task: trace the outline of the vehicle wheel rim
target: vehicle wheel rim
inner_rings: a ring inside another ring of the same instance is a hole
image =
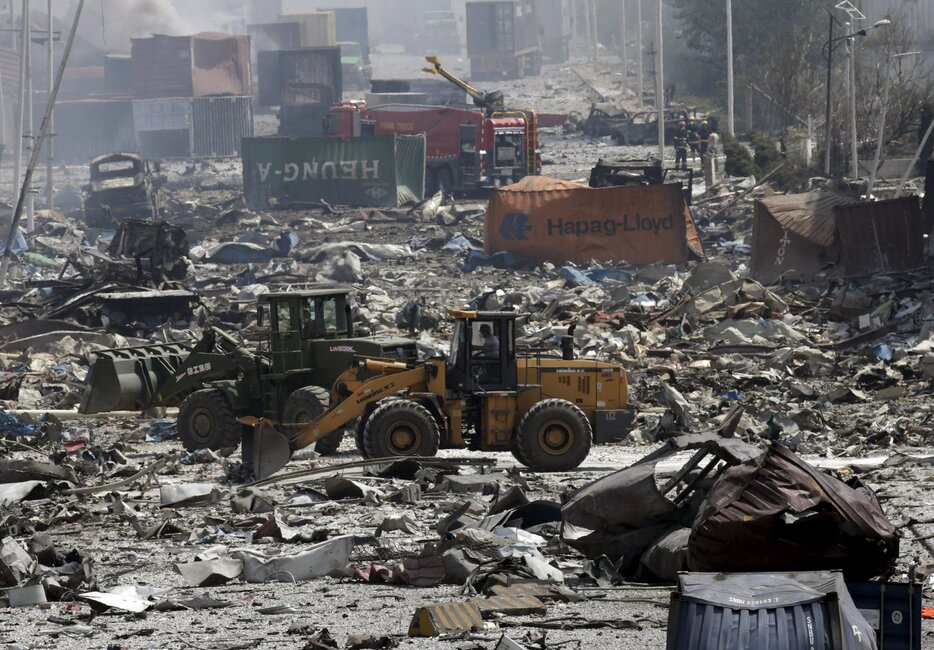
[[[557,420],[552,420],[545,423],[541,428],[539,432],[539,440],[540,446],[546,453],[556,456],[562,455],[568,451],[572,446],[574,441],[574,433],[563,421]]]
[[[195,440],[202,441],[206,441],[211,438],[215,428],[215,423],[212,414],[206,409],[197,409],[191,416],[189,420],[192,436]]]
[[[401,423],[392,428],[387,434],[387,440],[390,451],[396,455],[408,455],[414,453],[420,445],[421,437],[417,426],[412,423]]]

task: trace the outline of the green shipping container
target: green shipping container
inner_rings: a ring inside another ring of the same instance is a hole
[[[330,204],[341,205],[391,207],[422,200],[424,195],[426,152],[425,135],[410,136],[388,135],[347,139],[315,138],[261,137],[242,138],[242,157],[245,201],[250,209],[264,209],[273,204],[315,203],[323,200]]]

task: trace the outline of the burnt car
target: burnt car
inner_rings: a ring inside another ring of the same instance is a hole
[[[114,228],[122,219],[132,218],[148,220],[154,219],[158,214],[153,176],[149,163],[134,153],[112,153],[99,156],[90,160],[90,183],[86,186],[85,213],[86,222],[90,227],[105,228]]]

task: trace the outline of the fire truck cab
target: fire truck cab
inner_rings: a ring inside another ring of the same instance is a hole
[[[367,109],[365,102],[341,102],[332,107],[325,118],[325,133],[334,139],[389,134],[409,135],[422,133],[426,134],[426,187],[429,193],[444,192],[465,192],[511,184],[526,176],[539,174],[541,169],[536,118],[533,111],[501,111],[486,115],[479,110],[441,106],[389,104]]]

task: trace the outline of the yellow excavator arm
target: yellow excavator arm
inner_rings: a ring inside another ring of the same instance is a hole
[[[252,442],[252,457],[253,473],[258,480],[266,478],[286,465],[290,459],[292,452],[307,447],[366,413],[367,405],[405,390],[412,392],[427,392],[429,382],[439,371],[438,365],[432,361],[412,368],[403,363],[369,359],[362,359],[357,361],[337,379],[332,390],[331,406],[314,420],[299,427],[290,434],[285,434],[269,419],[250,416],[240,418],[241,422],[254,428]],[[359,372],[364,371],[381,373],[362,381],[359,377]]]
[[[504,98],[502,92],[498,91],[485,92],[475,88],[468,83],[447,70],[442,65],[439,58],[435,56],[425,56],[425,60],[433,66],[422,68],[423,72],[442,76],[466,92],[473,100],[474,104],[490,111],[504,109]]]

